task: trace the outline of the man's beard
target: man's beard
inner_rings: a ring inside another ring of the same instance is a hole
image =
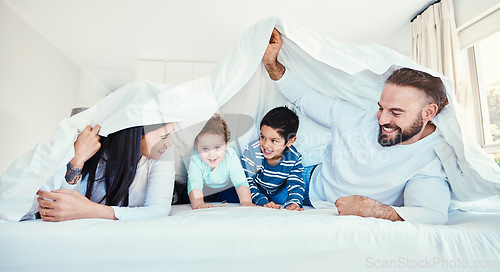
[[[419,115],[416,121],[412,124],[410,126],[407,131],[403,133],[401,128],[396,126],[392,126],[388,124],[384,125],[380,125],[379,128],[378,142],[381,146],[386,147],[392,146],[406,141],[408,140],[417,134],[422,130],[424,123],[423,119],[421,115]],[[398,132],[394,138],[388,138],[391,137],[382,133],[382,127],[391,128],[396,128]]]

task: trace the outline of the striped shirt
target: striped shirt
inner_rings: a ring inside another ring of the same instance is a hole
[[[270,202],[269,198],[273,195],[280,189],[286,187],[288,194],[287,200],[284,204],[284,208],[294,203],[302,207],[305,191],[305,184],[302,178],[303,167],[302,162],[302,156],[293,145],[289,148],[286,148],[280,162],[274,166],[269,165],[264,157],[258,139],[246,145],[242,158],[242,163],[246,177],[250,187],[252,200],[256,204],[261,206]]]

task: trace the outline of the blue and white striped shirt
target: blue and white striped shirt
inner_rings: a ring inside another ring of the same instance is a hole
[[[286,148],[280,162],[274,166],[269,165],[264,157],[258,139],[248,144],[245,149],[242,158],[242,164],[250,187],[252,200],[256,204],[261,206],[270,202],[269,198],[277,192],[281,188],[286,186],[288,193],[287,201],[284,203],[284,207],[294,203],[302,207],[305,191],[305,184],[302,177],[303,168],[302,161],[302,156],[293,145],[289,148]]]

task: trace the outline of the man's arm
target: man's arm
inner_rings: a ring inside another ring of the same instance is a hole
[[[446,224],[448,221],[448,211],[451,199],[450,189],[446,179],[447,178],[431,176],[417,175],[408,182],[404,190],[404,207],[394,207],[394,210],[406,221],[428,224]]]
[[[340,215],[355,215],[365,217],[370,217],[386,219],[393,221],[404,221],[394,209],[393,207],[386,205],[365,196],[354,195],[338,198],[335,204]]]
[[[408,182],[404,190],[404,207],[394,207],[386,205],[364,196],[348,196],[339,198],[335,204],[340,215],[354,215],[387,219],[394,221],[406,221],[427,224],[446,224],[448,220],[448,209],[451,197],[449,187],[447,181],[441,177],[437,177],[421,175],[417,175]]]
[[[307,83],[296,77],[281,64],[277,59],[277,57],[283,43],[280,32],[274,29],[262,61],[271,79],[274,80],[274,84],[278,91],[288,100],[301,110],[301,112],[318,124],[325,127],[331,127],[337,115],[333,111],[339,100],[320,93],[310,87]]]
[[[270,39],[269,44],[262,59],[263,64],[268,72],[271,79],[275,80],[279,80],[283,76],[285,72],[285,68],[282,64],[278,62],[277,57],[280,50],[283,44],[283,41],[279,32],[276,28],[274,28]]]

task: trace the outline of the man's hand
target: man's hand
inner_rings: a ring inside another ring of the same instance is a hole
[[[266,204],[262,206],[265,207],[276,209],[280,209],[281,207],[280,205],[275,203],[271,201]]]
[[[298,205],[294,203],[289,205],[284,209],[291,210],[302,211],[305,210]]]
[[[372,217],[379,218],[388,219],[392,221],[404,221],[391,206],[385,205],[370,198],[362,196],[356,195],[338,198],[335,204],[340,215],[356,215],[364,217]]]
[[[278,62],[277,57],[280,50],[283,44],[283,41],[279,32],[276,28],[274,28],[268,45],[264,55],[262,61],[265,67],[268,72],[271,79],[276,80],[280,79],[285,73],[285,68],[282,64]]]

